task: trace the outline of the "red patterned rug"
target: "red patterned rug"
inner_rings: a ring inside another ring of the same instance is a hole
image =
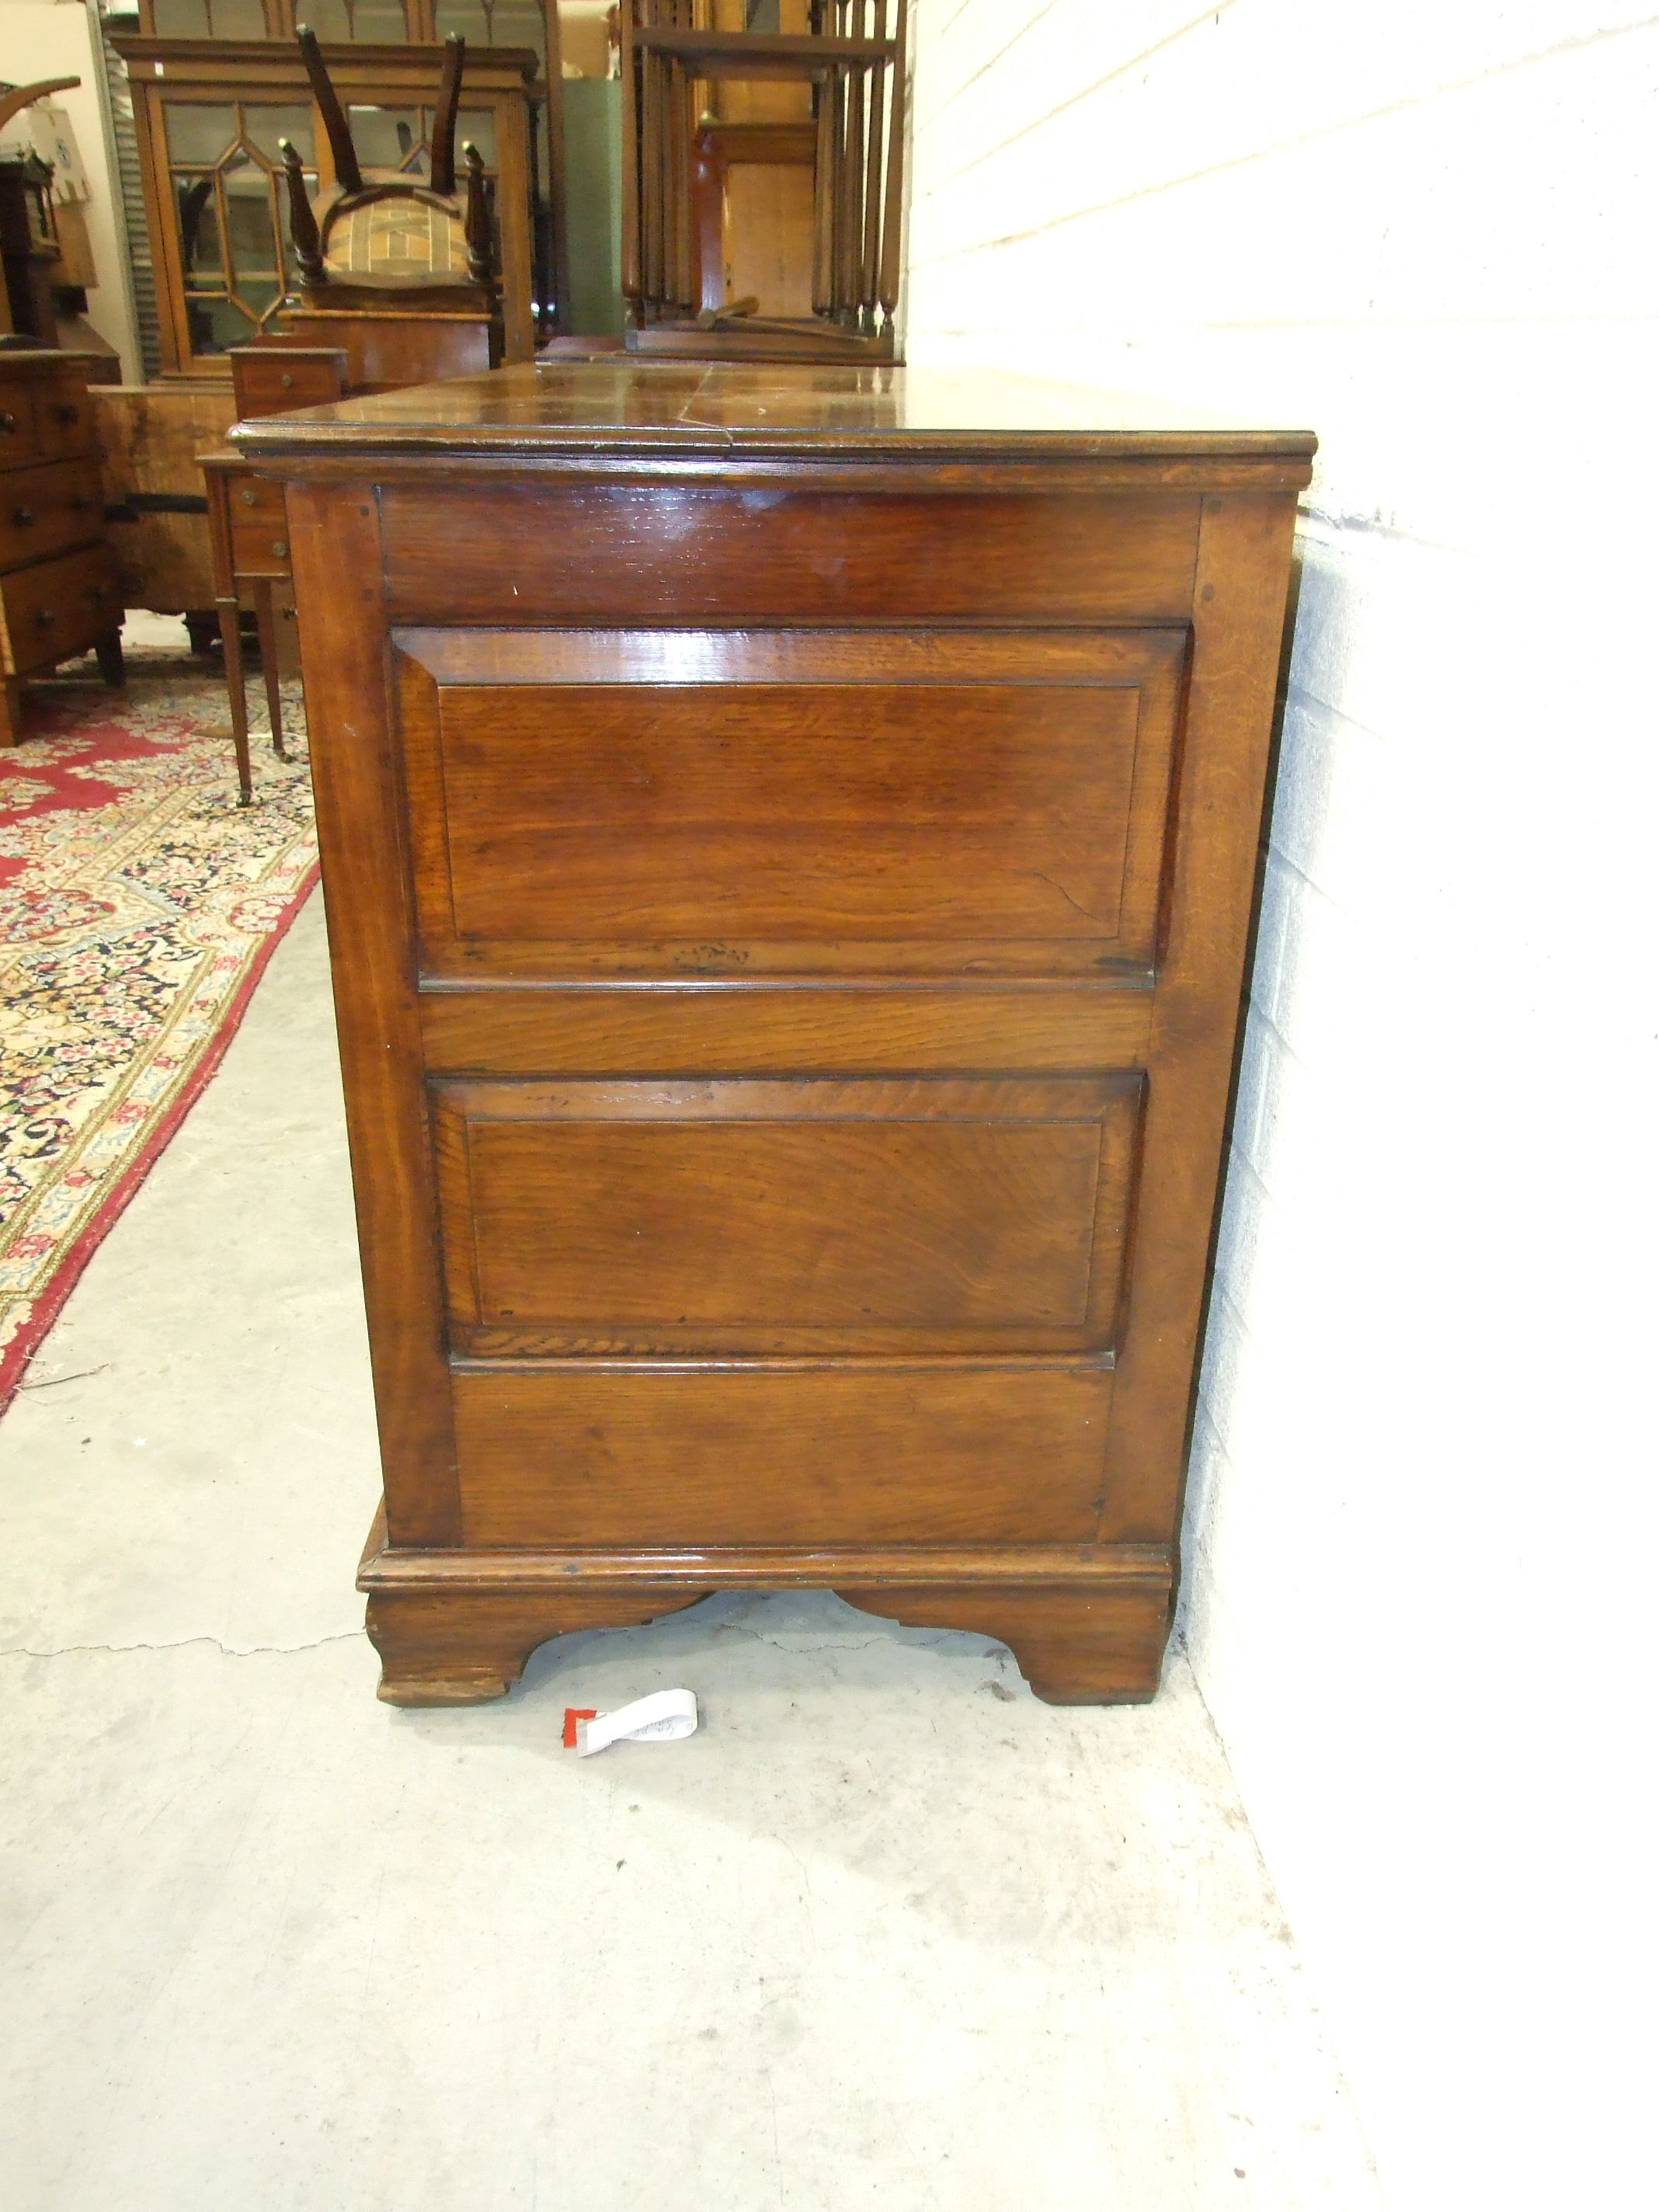
[[[317,880],[316,847],[297,696],[287,716],[294,760],[278,763],[255,732],[255,805],[237,807],[223,679],[176,649],[129,647],[127,691],[106,691],[92,674],[32,687],[24,742],[0,755],[0,1407],[6,1404],[87,1262],[213,1074],[269,957]]]

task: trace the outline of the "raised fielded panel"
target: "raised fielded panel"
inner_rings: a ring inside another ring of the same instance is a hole
[[[1015,631],[403,631],[400,688],[425,972],[483,976],[714,965],[750,973],[1083,973],[1152,957],[1185,635],[1175,629],[1075,635]]]
[[[1021,1078],[475,1083],[440,1086],[435,1097],[441,1197],[452,1343],[469,1355],[1047,1352],[1107,1354],[1118,1309],[1141,1080],[1134,1076],[1040,1080]]]

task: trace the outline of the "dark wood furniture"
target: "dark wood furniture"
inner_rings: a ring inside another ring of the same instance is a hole
[[[194,651],[208,651],[218,636],[214,561],[205,490],[198,456],[221,445],[236,416],[229,381],[216,379],[93,388],[90,392],[103,474],[106,520],[122,605],[185,617]]]
[[[559,0],[137,0],[138,28],[145,37],[196,46],[265,40],[291,46],[301,24],[308,23],[325,46],[434,46],[459,29],[474,46],[530,50],[538,65],[529,139],[531,193],[535,228],[533,290],[547,328],[568,300],[569,276],[564,184],[566,160]],[[415,118],[405,111],[412,133]]]
[[[214,599],[222,637],[240,805],[252,804],[252,787],[240,615],[246,605],[254,614],[274,753],[284,760],[276,617],[278,592],[289,599],[292,571],[283,487],[258,477],[234,451],[216,450],[198,456],[198,465],[206,484],[214,563]],[[236,420],[244,420],[328,404],[345,396],[347,356],[338,349],[310,349],[270,344],[233,349],[230,356]]]
[[[336,182],[312,201],[301,150],[290,140],[281,141],[292,241],[298,268],[296,305],[285,318],[287,328],[319,339],[349,328],[360,344],[382,317],[392,317],[437,349],[439,366],[422,359],[413,373],[374,376],[372,382],[384,387],[499,364],[503,343],[490,192],[481,155],[471,141],[465,146],[465,190],[457,192],[456,136],[466,42],[457,34],[447,40],[432,127],[429,173],[422,176],[361,167],[348,124],[315,35],[302,28],[298,44],[332,155]],[[372,380],[360,374],[352,380],[360,387]]]
[[[345,397],[349,387],[348,356],[342,349],[267,343],[230,350],[235,419],[247,419],[335,404]]]
[[[226,350],[278,329],[301,274],[285,217],[281,141],[295,143],[307,181],[321,194],[343,181],[303,57],[292,45],[225,39],[120,37],[112,41],[128,65],[160,314],[163,376],[227,375]],[[476,47],[470,52],[458,133],[478,144],[495,192],[505,358],[530,359],[536,343],[533,109],[546,90],[538,81],[538,54],[527,49]],[[412,179],[427,172],[444,50],[441,46],[328,45],[322,48],[331,83],[351,112],[357,160],[365,170],[395,167]],[[310,331],[309,343],[335,343],[334,336]]]
[[[643,1620],[720,1589],[825,1584],[873,1613],[1002,1637],[1044,1698],[1092,1702],[1152,1695],[1170,1617],[1188,1425],[1241,993],[1297,490],[1309,480],[1310,435],[1166,428],[1059,386],[892,370],[702,368],[630,362],[517,369],[238,428],[235,443],[287,489],[385,1478],[385,1514],[361,1569],[391,1702],[459,1703],[500,1694],[538,1643],[568,1629]]]
[[[714,0],[623,0],[620,19],[623,122],[623,291],[631,305],[630,350],[705,358],[849,361],[893,358],[901,266],[908,0],[793,0],[794,29],[759,32],[726,27],[741,11]],[[709,105],[726,86],[758,84],[798,88],[800,105],[759,122],[725,118]],[[758,190],[742,211],[734,204],[735,183],[753,173]],[[765,233],[759,254],[744,253],[744,232],[751,224]],[[792,185],[800,183],[798,223],[788,222]]]
[[[104,506],[93,418],[83,361],[52,350],[0,348],[0,746],[13,746],[20,738],[23,682],[92,647],[106,682],[113,686],[123,681],[120,631],[122,611],[114,568],[105,538]]]

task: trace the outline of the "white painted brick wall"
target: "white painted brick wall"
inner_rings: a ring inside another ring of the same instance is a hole
[[[1647,2101],[1623,1970],[1651,1884],[1640,1773],[1651,1723],[1638,1696],[1656,1467],[1652,1414],[1656,989],[1653,616],[1659,15],[1570,0],[919,0],[908,319],[913,362],[984,360],[1318,430],[1277,799],[1189,1498],[1185,1635],[1399,2208],[1631,2203],[1626,2125]]]

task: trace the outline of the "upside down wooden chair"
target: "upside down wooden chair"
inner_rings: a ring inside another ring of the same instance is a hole
[[[298,149],[281,142],[299,283],[280,330],[229,353],[239,421],[481,370],[500,363],[503,337],[489,185],[476,147],[464,148],[465,187],[457,191],[455,137],[466,47],[459,33],[447,39],[435,111],[429,179],[360,166],[349,125],[313,32],[301,25],[297,40],[332,154],[336,182],[311,199]],[[277,661],[275,595],[292,574],[282,486],[260,477],[228,449],[198,456],[206,481],[240,804],[251,804],[252,791],[240,614],[246,602],[255,614],[275,754],[285,758]]]
[[[297,39],[332,155],[336,181],[311,199],[298,149],[281,142],[298,280],[295,305],[284,315],[288,336],[301,343],[343,349],[351,392],[374,392],[483,370],[501,362],[504,340],[489,181],[476,146],[463,148],[464,182],[458,190],[455,141],[465,47],[459,33],[447,39],[434,118],[429,179],[360,166],[349,125],[313,32],[301,26]]]

